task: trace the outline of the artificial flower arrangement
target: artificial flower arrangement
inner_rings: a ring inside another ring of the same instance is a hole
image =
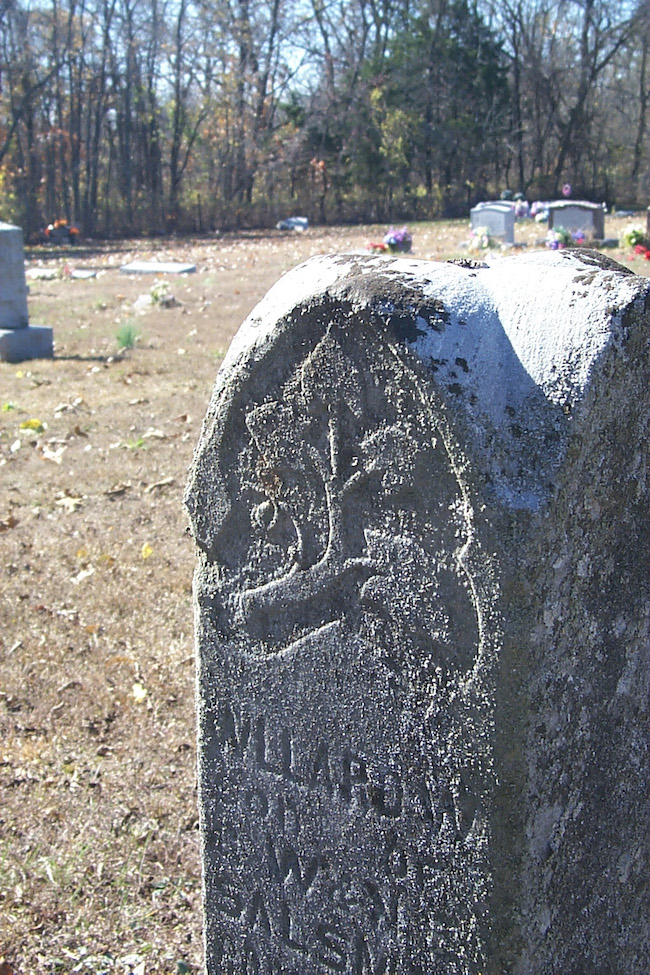
[[[642,246],[645,251],[646,235],[642,227],[638,225],[630,225],[623,231],[622,238],[625,245],[634,249],[636,254],[640,252],[635,249],[639,246]]]
[[[74,242],[79,235],[79,229],[73,225],[69,225],[66,219],[61,218],[52,222],[44,229],[43,234],[46,241],[55,243]]]
[[[468,248],[473,251],[484,250],[497,246],[497,243],[492,236],[489,228],[482,226],[472,228],[472,233]]]
[[[537,223],[548,222],[549,206],[549,202],[537,200],[532,203],[530,209],[530,215]]]
[[[546,246],[554,250],[583,245],[585,241],[585,231],[579,230],[574,233],[561,226],[548,230],[546,241]]]
[[[641,256],[646,260],[650,260],[650,249],[643,244],[637,244],[634,248],[634,253]]]
[[[406,226],[398,230],[391,227],[381,242],[370,242],[368,245],[368,250],[379,253],[410,253],[412,246],[412,236]]]

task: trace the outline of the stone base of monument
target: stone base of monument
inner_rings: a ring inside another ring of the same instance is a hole
[[[29,325],[21,328],[0,330],[0,361],[14,363],[37,358],[53,358],[53,330],[49,326]]]

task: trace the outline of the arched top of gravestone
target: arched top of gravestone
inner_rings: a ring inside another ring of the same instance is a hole
[[[462,425],[492,471],[494,492],[514,507],[536,509],[549,493],[553,474],[565,446],[570,413],[582,400],[594,364],[624,323],[625,315],[647,295],[647,282],[594,252],[564,251],[503,258],[481,266],[373,257],[317,257],[290,272],[269,292],[238,331],[218,376],[193,471],[188,501],[198,542],[207,545],[220,516],[217,503],[207,510],[202,500],[204,487],[216,473],[214,449],[221,441],[225,418],[249,401],[261,406],[273,385],[281,387],[289,370],[315,349],[329,328],[346,337],[346,348],[361,350],[371,341],[380,341],[426,375],[427,395],[438,396],[449,426]],[[332,381],[331,396],[354,385],[348,363]]]

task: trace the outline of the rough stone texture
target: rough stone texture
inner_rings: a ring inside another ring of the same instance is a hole
[[[649,284],[595,253],[566,251],[503,259],[489,266],[468,261],[445,265],[379,258],[316,258],[284,277],[242,326],[219,373],[186,496],[200,557],[195,580],[200,760],[200,801],[206,912],[206,963],[210,975],[319,975],[340,972],[357,975],[646,974],[650,969],[647,788],[650,587],[648,577]]]
[[[36,358],[51,358],[53,354],[53,333],[51,328],[44,326],[30,326],[28,322],[27,293],[22,232],[20,228],[4,223],[0,223],[0,361],[15,362]]]

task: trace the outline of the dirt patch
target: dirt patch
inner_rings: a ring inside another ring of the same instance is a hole
[[[53,280],[30,276],[30,321],[54,327],[56,358],[0,367],[0,460],[3,488],[0,498],[0,551],[2,556],[0,698],[0,955],[10,972],[124,972],[143,964],[149,972],[198,971],[202,963],[199,853],[196,809],[191,586],[194,558],[181,499],[187,472],[220,360],[242,319],[283,272],[313,254],[363,250],[368,240],[380,238],[385,227],[312,230],[305,234],[253,233],[207,240],[138,242],[29,253],[29,271],[57,271]],[[135,258],[195,262],[196,274],[164,278],[168,308],[156,303],[139,315],[134,305],[157,284],[152,277],[122,275],[119,266]],[[415,258],[444,259],[468,255],[459,245],[469,235],[465,221],[413,226]],[[119,353],[117,334],[139,332],[134,349]],[[516,234],[532,246],[544,233],[530,224]],[[628,222],[608,220],[608,233],[614,235]],[[628,266],[643,273],[650,265],[638,259]],[[94,278],[77,279],[75,270],[95,271]]]

